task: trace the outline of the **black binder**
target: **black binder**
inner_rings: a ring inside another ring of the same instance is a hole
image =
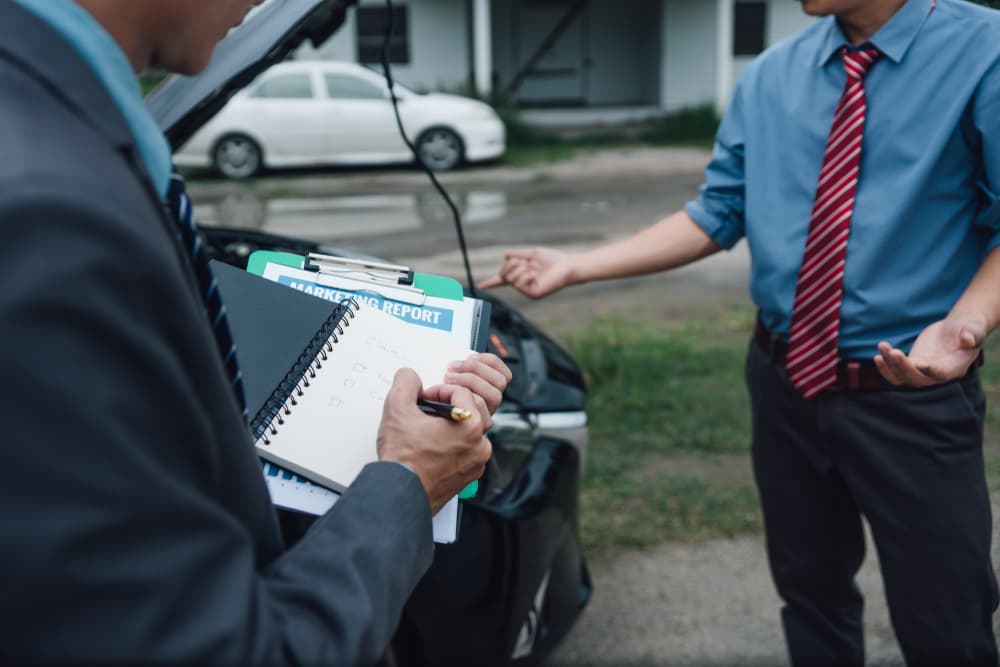
[[[387,337],[415,349],[422,360],[435,345],[422,341],[420,332],[408,332],[400,321],[351,300],[336,303],[310,295],[214,260],[210,263],[226,308],[240,363],[255,448],[263,461],[263,473],[273,500],[278,507],[315,514],[325,513],[354,477],[343,471],[338,479],[318,473],[323,466],[314,466],[276,450],[286,429],[301,430],[309,418],[296,420],[296,410],[305,410],[303,417],[309,414],[306,403],[316,409],[316,398],[324,396],[322,389],[310,393],[313,384],[322,385],[325,379],[338,378],[336,349],[355,350],[363,332],[388,331]],[[435,542],[449,543],[457,539],[460,508],[457,497],[448,503],[433,519]],[[363,437],[343,440],[345,450],[367,462],[376,458],[374,432]],[[381,402],[376,416],[369,411],[351,412],[345,431],[358,424],[373,424],[381,414]],[[312,433],[317,433],[320,445],[325,426],[309,432],[309,451],[327,454],[334,450],[313,448]],[[358,356],[358,361],[368,361],[378,368],[381,352],[374,357]],[[355,359],[349,353],[339,359]],[[363,449],[370,443],[371,451]],[[453,352],[446,346],[442,351]]]
[[[210,264],[219,286],[239,358],[251,427],[255,439],[262,435],[288,397],[304,376],[344,317],[349,316],[350,304],[336,304],[302,293],[213,259]]]

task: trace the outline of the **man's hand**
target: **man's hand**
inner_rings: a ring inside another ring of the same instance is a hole
[[[471,391],[478,405],[482,400],[489,415],[494,415],[502,400],[503,393],[512,378],[512,372],[501,359],[492,353],[474,353],[464,360],[452,362],[444,379],[447,384],[464,387]]]
[[[451,385],[441,385],[422,392],[420,378],[413,370],[404,368],[397,371],[384,405],[383,416],[377,438],[378,459],[385,461],[394,461],[408,465],[418,476],[427,494],[432,514],[436,514],[446,502],[469,483],[481,477],[491,454],[491,444],[484,435],[491,423],[489,413],[482,399],[477,403],[468,388]],[[445,402],[473,412],[469,420],[455,421],[425,414],[417,407],[417,398],[422,397],[427,399]]]
[[[504,285],[510,285],[529,297],[537,299],[555,292],[575,282],[573,275],[573,268],[568,253],[547,248],[528,248],[508,251],[505,255],[505,261],[497,274],[477,284],[479,288],[486,289]]]
[[[908,356],[885,341],[878,344],[880,354],[874,357],[875,364],[882,375],[893,385],[901,386],[924,387],[960,378],[966,373],[979,354],[987,333],[985,324],[972,319],[950,316],[927,327],[918,337]]]

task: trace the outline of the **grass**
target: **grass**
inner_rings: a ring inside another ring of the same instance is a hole
[[[753,319],[752,309],[735,306],[718,316],[661,324],[598,320],[565,340],[580,363],[588,379],[591,440],[581,498],[581,535],[587,552],[597,556],[624,547],[642,548],[668,540],[694,541],[759,532],[762,526],[749,460],[749,409],[742,368]],[[993,409],[987,413],[986,464],[990,490],[1000,490],[1000,411]],[[1000,398],[1000,363],[985,364],[981,373],[990,405]],[[987,360],[1000,360],[1000,335],[987,341]]]
[[[611,148],[621,148],[645,145],[679,145],[711,148],[719,120],[710,106],[688,109],[667,116],[655,122],[624,128],[591,131],[573,136],[532,126],[522,121],[515,110],[503,104],[497,104],[497,110],[504,122],[507,130],[507,149],[502,159],[503,164],[511,166],[523,166],[554,162],[570,158],[579,153]]]

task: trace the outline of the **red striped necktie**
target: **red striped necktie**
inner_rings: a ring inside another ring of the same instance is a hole
[[[840,315],[847,246],[858,181],[866,110],[866,99],[863,80],[869,69],[881,55],[873,48],[850,52],[845,48],[841,53],[847,77],[844,90],[836,109],[822,164],[802,263],[796,289],[786,366],[789,379],[807,399],[812,397],[836,381]]]

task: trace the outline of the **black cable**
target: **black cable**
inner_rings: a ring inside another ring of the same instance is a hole
[[[418,165],[423,169],[438,192],[451,210],[466,274],[468,294],[473,297],[477,296],[471,270],[463,228],[459,212],[448,193],[439,182],[434,172],[426,164],[415,147],[407,136],[400,117],[389,60],[389,48],[394,26],[394,12],[392,0],[386,0],[388,16],[381,53],[381,61],[384,77],[387,83],[399,132],[404,142],[414,156]]]

